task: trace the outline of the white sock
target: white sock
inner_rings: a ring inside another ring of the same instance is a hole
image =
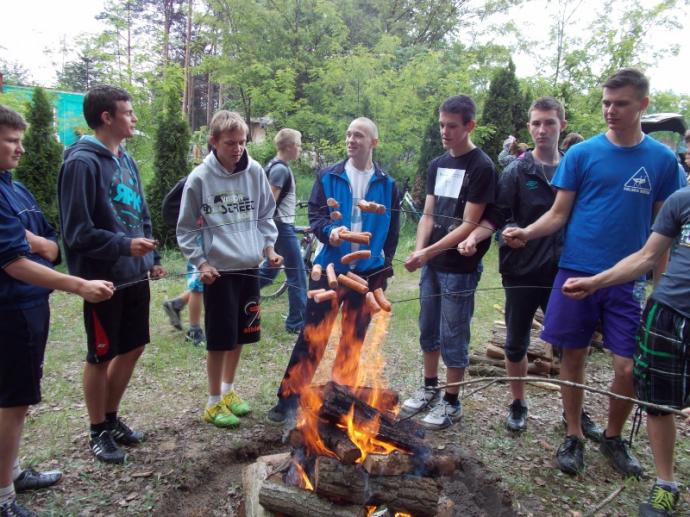
[[[19,459],[17,458],[14,463],[13,468],[12,475],[12,479],[15,480],[19,477],[22,472],[20,465]]]
[[[220,402],[222,396],[218,395],[209,395],[208,398],[207,407],[211,407]]]
[[[674,490],[678,490],[678,485],[676,481],[670,481],[664,480],[660,478],[657,478],[656,484],[663,486],[668,487]]]
[[[221,389],[221,394],[224,395],[229,392],[233,390],[234,384],[235,383],[228,383],[222,382]]]
[[[8,504],[12,502],[16,497],[14,486],[15,485],[11,484],[5,487],[0,487],[0,507]]]

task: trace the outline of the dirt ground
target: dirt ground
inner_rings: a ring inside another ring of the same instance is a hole
[[[518,515],[523,516],[568,515],[574,517],[586,515],[611,493],[624,484],[624,491],[595,515],[635,515],[637,505],[646,495],[653,482],[651,456],[644,430],[636,439],[635,448],[647,471],[643,480],[624,480],[607,465],[594,444],[588,443],[586,453],[587,470],[584,475],[574,478],[564,475],[553,466],[553,457],[563,435],[558,393],[532,387],[528,388],[530,404],[529,430],[518,437],[503,429],[505,405],[496,401],[509,402],[504,385],[496,384],[467,396],[474,387],[465,392],[465,415],[461,422],[446,430],[428,433],[428,439],[435,448],[458,448],[466,467],[445,481],[445,493],[456,502],[456,515]],[[237,431],[216,429],[200,422],[196,406],[178,407],[178,416],[152,431],[145,444],[130,450],[131,456],[125,466],[115,467],[98,464],[81,444],[85,436],[75,436],[70,450],[72,465],[62,483],[52,490],[37,492],[24,499],[32,508],[56,515],[110,515],[143,514],[197,516],[238,515],[242,500],[241,471],[258,456],[288,450],[281,442],[281,428],[266,423],[263,413],[247,417]],[[608,381],[607,358],[600,353],[590,364],[588,379],[591,384],[603,387]],[[679,462],[679,478],[683,483],[688,473],[688,429],[681,426],[677,451]],[[605,400],[589,396],[586,406],[597,421],[604,422]],[[679,515],[690,515],[690,496],[684,487]],[[93,490],[102,493],[104,504],[94,503]],[[38,467],[51,467],[50,461]]]

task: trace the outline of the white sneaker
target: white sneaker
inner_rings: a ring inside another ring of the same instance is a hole
[[[422,424],[429,429],[443,429],[451,425],[462,417],[463,412],[462,403],[458,400],[458,405],[454,406],[445,400],[441,398],[422,420]]]
[[[427,407],[433,406],[439,399],[440,394],[438,390],[433,387],[423,387],[418,390],[409,398],[403,402],[400,412],[400,417],[407,417],[415,414]]]

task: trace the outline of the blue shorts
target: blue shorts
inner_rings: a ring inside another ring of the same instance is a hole
[[[197,268],[189,261],[187,264],[187,273],[186,277],[187,281],[187,287],[190,291],[200,293],[204,293],[204,285],[200,279],[201,276],[198,272]]]
[[[469,365],[470,324],[474,309],[474,295],[481,275],[479,271],[471,273],[448,273],[436,270],[428,266],[424,266],[421,273],[420,286],[420,311],[419,320],[421,349],[425,352],[434,352],[440,350],[445,366],[453,368],[465,368]]]
[[[563,295],[560,289],[568,278],[593,276],[589,274],[560,268],[557,273],[547,307],[541,339],[555,346],[566,348],[587,348],[597,325],[601,321],[605,347],[615,354],[627,358],[632,358],[636,349],[636,335],[641,313],[640,304],[634,293],[634,281],[601,289],[583,300],[574,300]]]

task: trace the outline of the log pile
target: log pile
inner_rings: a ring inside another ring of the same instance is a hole
[[[374,408],[361,398],[367,394],[367,389],[354,390],[330,381],[318,389],[324,401],[318,412],[319,437],[332,454],[315,455],[308,453],[304,441],[306,437],[296,428],[290,435],[290,443],[293,447],[292,459],[289,466],[267,477],[258,491],[258,500],[264,510],[278,514],[300,517],[305,516],[367,515],[373,509],[385,506],[391,514],[399,512],[416,516],[447,515],[449,500],[442,496],[439,476],[451,476],[460,466],[460,460],[455,456],[432,450],[424,441],[425,429],[413,420],[399,420],[391,410],[397,403],[397,395],[389,391],[382,397],[383,405],[380,409]],[[353,425],[365,426],[373,421],[378,425],[373,427],[375,440],[388,444],[393,451],[383,450],[362,452],[352,441],[342,427],[343,417],[352,415]],[[295,481],[295,470],[301,480]]]

